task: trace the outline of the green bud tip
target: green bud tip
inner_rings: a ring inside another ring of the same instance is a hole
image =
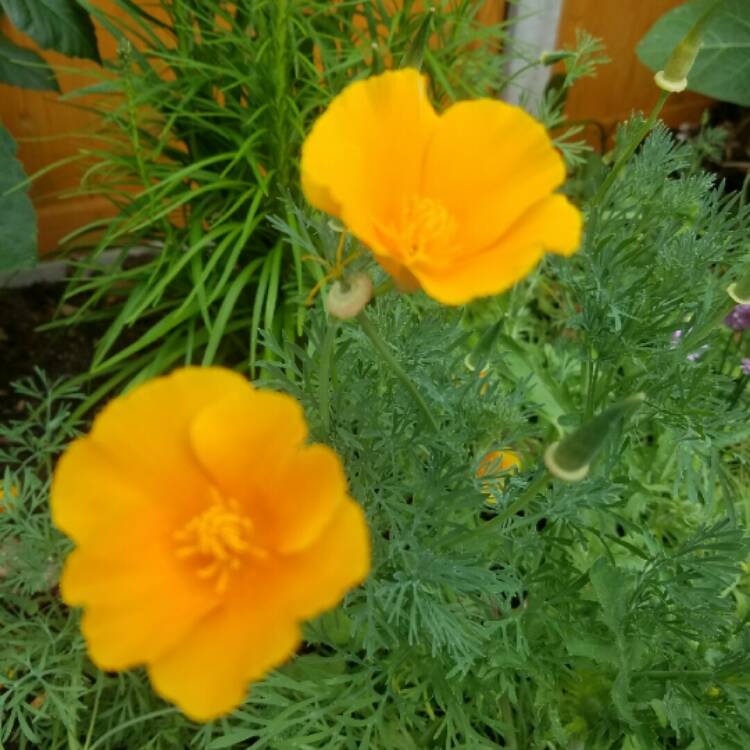
[[[733,301],[739,304],[750,304],[750,277],[731,284],[727,289],[727,292]]]
[[[561,440],[550,445],[545,452],[544,457],[545,465],[553,475],[565,481],[573,482],[580,481],[587,476],[592,460],[605,441],[613,426],[628,417],[639,408],[646,397],[644,393],[639,393],[608,408]]]
[[[539,60],[540,64],[547,66],[550,66],[558,62],[575,57],[575,53],[571,51],[545,51],[541,53]]]
[[[719,5],[719,0],[715,0],[705,11],[686,35],[673,50],[663,70],[656,73],[655,82],[662,90],[672,93],[678,93],[685,90],[688,84],[688,77],[702,46],[704,30],[709,20]]]
[[[471,372],[478,368],[482,370],[487,368],[488,361],[490,356],[496,339],[501,332],[503,327],[502,318],[483,333],[475,347],[466,356],[464,360],[464,364]]]

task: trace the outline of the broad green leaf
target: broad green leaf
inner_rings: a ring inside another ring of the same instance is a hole
[[[18,184],[27,178],[20,163],[16,158],[17,146],[8,132],[0,125],[0,271],[14,271],[33,266],[36,262],[37,254],[37,229],[35,212],[27,192],[21,189],[13,190]]]
[[[44,90],[59,90],[55,77],[48,65],[36,52],[17,45],[0,33],[0,82],[29,89]]]
[[[84,58],[100,61],[94,25],[89,15],[76,0],[0,0],[0,4],[16,27],[31,38],[44,49],[51,49],[69,56]]]
[[[703,45],[688,79],[688,88],[693,91],[726,101],[746,106],[750,105],[750,2],[746,0],[721,0],[706,26]],[[691,0],[661,17],[641,41],[636,51],[641,61],[654,71],[662,70],[673,49],[688,32],[714,0]]]

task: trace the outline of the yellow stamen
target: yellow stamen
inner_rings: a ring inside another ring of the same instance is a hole
[[[397,241],[404,256],[414,259],[427,254],[433,257],[441,254],[450,249],[455,241],[456,229],[456,220],[440,202],[428,197],[413,195],[402,205],[399,227],[391,227],[390,235]]]
[[[263,549],[251,543],[253,528],[252,520],[242,513],[239,503],[234,499],[226,499],[213,487],[211,493],[211,503],[207,509],[193,518],[179,531],[174,534],[175,540],[180,543],[175,554],[180,558],[199,558],[204,564],[196,572],[198,578],[206,580],[215,579],[215,588],[218,593],[223,593],[226,589],[232,574],[241,568],[243,560],[247,555],[259,558],[267,557],[268,553]]]

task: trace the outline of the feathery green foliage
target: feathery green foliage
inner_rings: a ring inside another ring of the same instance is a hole
[[[253,687],[244,706],[226,719],[197,727],[154,696],[142,672],[103,675],[86,660],[75,613],[66,611],[50,588],[69,544],[51,529],[45,503],[51,455],[59,449],[68,401],[55,389],[26,390],[42,431],[25,428],[26,420],[3,428],[6,495],[13,484],[21,490],[0,516],[4,561],[3,642],[2,746],[84,747],[88,750],[171,747],[220,748],[584,748],[622,750],[743,748],[750,725],[749,639],[750,585],[747,488],[750,403],[743,391],[735,400],[741,342],[716,320],[732,271],[746,261],[748,211],[705,175],[691,174],[691,154],[659,128],[620,176],[614,190],[591,210],[584,249],[572,260],[554,258],[506,295],[461,309],[441,308],[421,296],[379,295],[367,314],[434,411],[441,429],[430,431],[409,393],[379,358],[357,324],[329,321],[318,303],[310,313],[305,338],[299,345],[266,332],[263,342],[276,359],[263,365],[265,382],[302,400],[315,440],[327,441],[342,455],[353,494],[366,508],[373,538],[374,572],[343,606],[306,625],[304,648],[293,661]],[[549,442],[613,401],[642,389],[648,397],[638,413],[608,440],[585,482],[566,484],[540,473],[541,453]],[[492,503],[474,473],[487,451],[510,446],[524,457],[524,470],[491,487]],[[337,237],[327,222],[294,214],[295,236],[331,253]],[[480,365],[472,372],[464,361],[484,332],[497,324],[498,334],[484,339]]]

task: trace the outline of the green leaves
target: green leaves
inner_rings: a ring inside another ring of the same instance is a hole
[[[8,132],[0,125],[0,271],[13,271],[32,266],[36,263],[37,243],[36,217],[30,198],[25,190],[12,190],[27,177],[20,163],[15,157],[18,148]]]
[[[0,0],[0,15],[3,10],[19,30],[26,34],[44,49],[51,49],[69,56],[85,58],[100,62],[95,31],[91,18],[76,0]],[[0,82],[35,90],[59,90],[54,73],[42,57],[34,51],[17,45],[0,32]]]
[[[55,77],[48,65],[37,53],[17,45],[0,33],[0,82],[29,89],[44,90],[59,90]]]
[[[94,26],[88,14],[76,0],[0,0],[0,4],[16,27],[45,49],[51,49],[71,57],[85,58],[100,62]]]
[[[688,78],[688,89],[713,97],[745,106],[750,105],[750,4],[745,0],[721,0],[709,20],[705,30],[704,43]],[[640,60],[654,71],[662,70],[674,48],[706,11],[715,0],[692,0],[668,13],[658,20],[642,40],[636,50]]]

